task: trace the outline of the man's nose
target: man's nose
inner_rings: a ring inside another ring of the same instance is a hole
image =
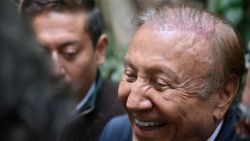
[[[137,81],[132,84],[131,90],[127,100],[126,107],[131,111],[137,112],[140,111],[150,110],[153,106],[153,105],[150,99],[146,96],[148,92],[149,88],[148,90],[147,85],[142,84],[142,83]]]
[[[55,76],[58,77],[62,77],[64,74],[65,73],[63,67],[61,63],[62,63],[60,60],[59,56],[57,52],[52,52],[51,56],[53,61],[54,68],[53,71]]]

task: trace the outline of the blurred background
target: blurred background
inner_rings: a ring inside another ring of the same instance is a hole
[[[104,20],[106,24],[106,32],[110,38],[110,45],[107,51],[106,56],[106,60],[105,64],[101,67],[103,74],[104,78],[109,78],[115,81],[119,81],[123,70],[123,59],[126,52],[131,38],[133,34],[136,29],[136,27],[132,22],[133,17],[145,8],[160,5],[165,2],[176,3],[187,3],[199,7],[207,9],[207,10],[225,17],[232,23],[239,32],[243,43],[245,48],[246,56],[246,66],[249,67],[250,65],[250,55],[247,53],[250,52],[250,0],[96,0],[96,2],[102,11]],[[17,4],[21,0],[13,0]]]

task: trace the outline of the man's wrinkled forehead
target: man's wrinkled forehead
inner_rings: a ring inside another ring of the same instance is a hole
[[[213,50],[211,50],[211,45],[209,41],[204,37],[194,32],[188,31],[180,31],[175,29],[170,31],[164,30],[159,31],[152,28],[152,26],[149,26],[145,24],[136,32],[130,45],[128,52],[128,54],[135,54],[133,55],[143,54],[143,56],[150,56],[150,58],[156,61],[161,59],[164,58],[167,60],[171,55],[171,53],[175,55],[172,56],[178,56],[177,58],[181,57],[182,56],[186,56],[189,58],[193,58],[193,60],[201,63],[202,64],[209,64],[213,63],[212,54],[213,54]],[[151,55],[154,54],[158,54],[154,56]],[[145,58],[143,59],[147,59],[149,58]],[[185,63],[186,59],[183,63]]]
[[[203,36],[209,38],[207,37],[211,37],[215,29],[215,25],[211,24],[207,25],[204,26],[206,27],[202,27],[202,25],[195,25],[191,23],[181,23],[177,21],[174,21],[174,20],[167,23],[161,20],[160,20],[149,23],[152,25],[152,29],[159,31],[183,31],[192,32]]]
[[[158,31],[184,31],[193,32],[204,36],[205,37],[211,37],[214,32],[215,31],[218,24],[218,20],[215,19],[211,14],[204,12],[202,12],[196,9],[187,8],[181,7],[183,8],[176,8],[166,9],[156,13],[152,14],[154,12],[151,12],[152,16],[147,21],[146,19],[144,25],[148,25],[152,26],[152,28]]]

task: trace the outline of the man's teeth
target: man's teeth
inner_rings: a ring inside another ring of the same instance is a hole
[[[163,125],[163,123],[162,122],[158,122],[146,121],[141,121],[135,118],[135,123],[141,126],[147,127],[158,126]]]

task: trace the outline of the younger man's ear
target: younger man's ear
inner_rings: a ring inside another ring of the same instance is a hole
[[[108,38],[106,34],[102,34],[99,39],[96,46],[96,51],[98,59],[98,65],[100,65],[104,63],[105,62],[105,58],[106,50],[108,46],[109,42]]]

